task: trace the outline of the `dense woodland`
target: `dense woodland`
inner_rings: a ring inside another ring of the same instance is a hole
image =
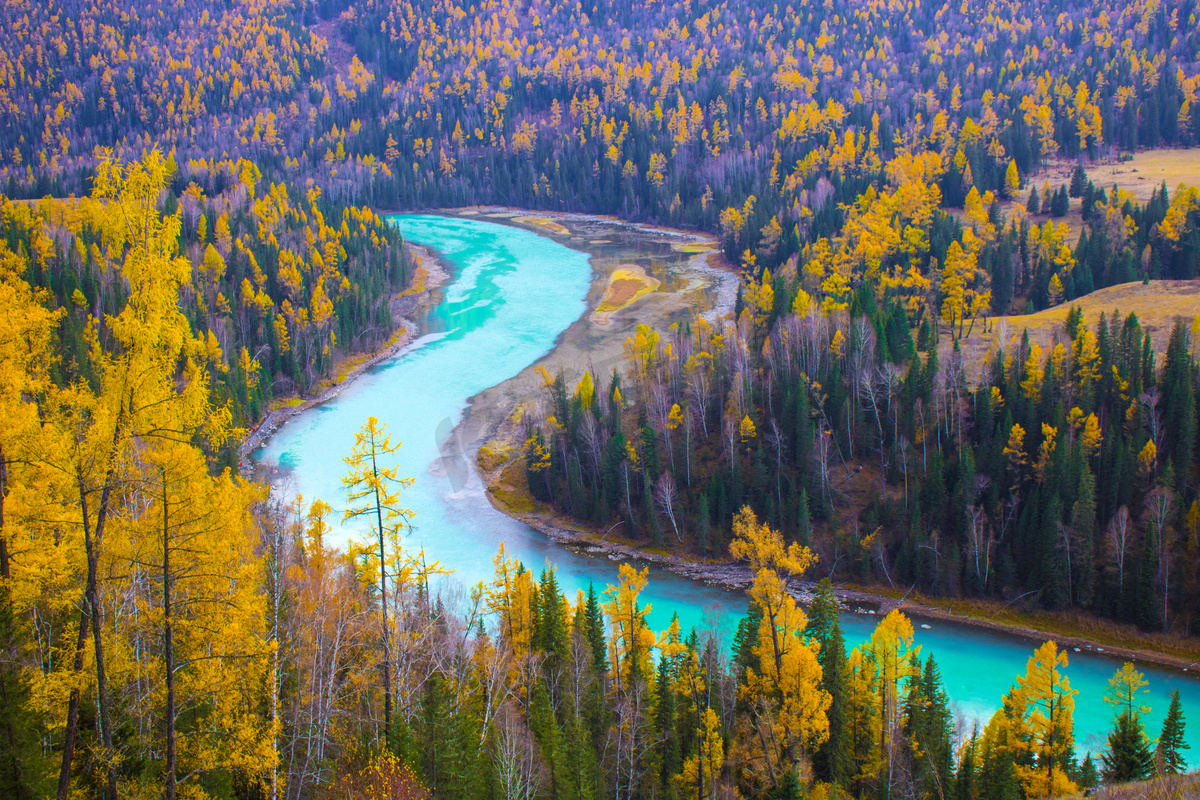
[[[863,646],[846,651],[829,580],[804,610],[791,593],[801,576],[1090,613],[1178,637],[1200,634],[1200,439],[1197,411],[1199,324],[1180,317],[1163,352],[1133,314],[1074,312],[1047,348],[990,318],[1053,306],[1113,284],[1200,276],[1200,192],[1163,184],[1147,202],[1100,180],[1095,164],[1144,147],[1192,147],[1200,136],[1200,9],[1195,2],[734,3],[544,2],[145,2],[5,0],[0,42],[0,462],[0,796],[245,798],[891,798],[1017,800],[1187,769],[1180,700],[1147,696],[1132,665],[1113,676],[1108,748],[1078,760],[1065,652],[1041,646],[987,725],[958,725],[931,656],[913,645],[912,622],[893,612]],[[734,321],[637,330],[620,373],[549,377],[526,427],[522,460],[535,499],[650,548],[749,564],[751,607],[730,642],[716,630],[649,630],[640,596],[647,574],[625,564],[619,584],[564,598],[551,570],[536,576],[500,551],[491,583],[439,592],[441,566],[402,549],[404,474],[418,474],[372,419],[345,458],[352,513],[374,521],[376,537],[339,551],[325,541],[338,521],[320,499],[283,507],[235,472],[238,441],[271,402],[337,381],[344,357],[376,351],[398,334],[393,301],[423,287],[384,211],[482,203],[596,212],[714,232],[742,280]],[[966,358],[965,342],[985,330],[996,342],[985,358]],[[1171,707],[1162,731],[1144,731],[1144,704]],[[1075,174],[1053,185],[1035,175],[1063,163]]]

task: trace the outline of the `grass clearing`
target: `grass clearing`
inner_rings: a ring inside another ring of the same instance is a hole
[[[1133,282],[1101,289],[1079,298],[1033,314],[996,317],[988,319],[988,333],[983,330],[981,321],[977,322],[973,334],[960,344],[967,363],[978,363],[990,349],[1008,345],[1012,338],[1028,331],[1030,339],[1048,353],[1056,334],[1064,344],[1069,344],[1064,325],[1070,307],[1077,304],[1083,312],[1085,324],[1092,329],[1098,323],[1101,312],[1111,317],[1115,309],[1123,315],[1135,313],[1143,328],[1149,331],[1155,352],[1161,357],[1165,353],[1175,318],[1183,318],[1189,325],[1200,311],[1200,280],[1156,280],[1149,283]],[[947,337],[943,342],[948,354],[951,345]]]

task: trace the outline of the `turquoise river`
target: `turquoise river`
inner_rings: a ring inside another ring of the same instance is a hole
[[[455,570],[443,588],[451,592],[491,578],[492,559],[500,543],[535,572],[551,562],[567,595],[593,581],[598,591],[616,579],[617,563],[564,550],[530,528],[493,509],[472,469],[443,456],[446,440],[466,411],[472,396],[519,373],[547,353],[564,330],[583,315],[592,273],[588,255],[528,230],[476,220],[420,215],[399,215],[392,219],[408,240],[437,250],[453,271],[442,301],[424,320],[422,336],[402,353],[370,370],[328,403],[293,417],[254,455],[262,464],[283,467],[277,490],[325,500],[338,512],[345,501],[339,478],[357,428],[372,414],[387,424],[400,449],[401,472],[417,479],[403,499],[416,516],[405,544]],[[1033,650],[1033,642],[966,626],[934,622],[925,630],[917,619],[916,644],[934,654],[957,712],[967,721],[989,717]],[[651,625],[662,630],[676,612],[684,628],[716,628],[728,640],[747,603],[744,597],[654,569],[644,599],[652,605]],[[1077,695],[1075,715],[1077,748],[1098,754],[1103,749],[1112,714],[1102,699],[1108,680],[1120,663],[1101,654],[1071,652],[1067,674]],[[1181,672],[1145,668],[1149,681],[1147,730],[1156,736],[1172,690],[1179,689],[1188,720],[1189,762],[1200,763],[1200,680]],[[845,613],[842,622],[849,648],[867,638],[877,617]],[[363,533],[343,528],[342,541]]]

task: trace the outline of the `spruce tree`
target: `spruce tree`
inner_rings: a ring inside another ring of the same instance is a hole
[[[1144,780],[1150,777],[1154,770],[1154,760],[1138,713],[1124,710],[1117,718],[1116,726],[1108,737],[1109,751],[1103,755],[1104,775],[1106,781],[1112,783],[1121,783]]]
[[[1081,474],[1076,498],[1072,512],[1072,524],[1078,540],[1077,550],[1072,554],[1071,565],[1075,604],[1084,607],[1091,606],[1095,585],[1095,556],[1094,537],[1096,513],[1096,481],[1090,469],[1085,462]]]
[[[1187,763],[1180,751],[1191,747],[1184,739],[1185,722],[1178,689],[1172,693],[1169,709],[1163,725],[1157,748],[1157,761],[1162,772],[1168,774],[1180,774],[1186,771]]]
[[[567,776],[565,753],[567,749],[555,719],[548,692],[544,681],[537,680],[532,699],[529,715],[530,729],[539,746],[546,769],[546,783],[544,787],[548,800],[559,800],[565,797],[564,789],[570,782]]]
[[[1032,187],[1026,205],[1027,213],[1034,214],[1038,214],[1041,209],[1041,204],[1039,194],[1036,187]]]
[[[846,654],[843,636],[838,618],[839,610],[837,597],[828,578],[824,578],[820,582],[809,610],[809,624],[807,630],[810,636],[821,644],[818,659],[822,669],[821,688],[831,695],[831,704],[827,712],[829,736],[813,755],[813,765],[817,775],[823,780],[845,786],[853,772],[846,735],[847,717],[847,701],[845,687]]]
[[[1087,182],[1087,176],[1081,165],[1077,165],[1072,174],[1069,191],[1070,197],[1078,198],[1083,196],[1085,186]]]
[[[802,546],[807,547],[811,545],[812,539],[812,528],[807,489],[802,487],[798,503],[797,528],[796,541]]]
[[[1095,787],[1099,781],[1099,775],[1090,752],[1088,752],[1083,763],[1080,768],[1078,784],[1080,789],[1087,790]]]
[[[974,732],[970,740],[965,743],[954,778],[954,791],[953,795],[946,794],[956,800],[975,800],[978,796],[976,766],[976,759],[978,747],[978,741],[977,732]]]
[[[599,601],[592,582],[589,582],[586,605],[586,633],[592,654],[593,668],[597,675],[604,675],[607,671],[607,651],[604,633],[604,621]]]
[[[924,667],[913,680],[907,703],[909,707],[905,730],[913,741],[915,757],[914,778],[922,798],[936,798],[946,796],[952,774],[953,752],[951,744],[952,722],[948,697],[942,685],[939,671],[931,653]]]
[[[677,706],[669,660],[665,655],[659,658],[657,670],[655,690],[656,699],[654,717],[654,724],[657,743],[655,752],[659,777],[658,797],[667,797],[670,789],[672,777],[679,773],[681,768],[681,757],[680,744],[676,726]]]

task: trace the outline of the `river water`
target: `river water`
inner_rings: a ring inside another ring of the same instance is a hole
[[[254,456],[263,464],[283,468],[279,490],[330,503],[338,520],[346,499],[339,480],[356,431],[370,414],[385,422],[400,448],[401,474],[416,478],[403,503],[416,513],[404,546],[455,570],[443,583],[451,594],[492,577],[492,559],[500,543],[535,573],[553,563],[562,589],[570,596],[593,581],[598,592],[617,579],[617,563],[561,548],[533,530],[492,508],[473,469],[462,457],[442,454],[467,450],[445,446],[474,395],[515,375],[547,353],[564,330],[583,315],[592,273],[588,255],[527,230],[478,220],[422,215],[399,215],[391,218],[408,240],[437,250],[453,270],[441,303],[423,320],[423,335],[401,354],[367,372],[330,402],[291,418]],[[930,623],[930,629],[917,628],[915,638],[924,653],[933,652],[956,710],[967,720],[987,721],[1035,648],[1029,641],[961,625]],[[728,643],[747,602],[744,596],[693,582],[654,568],[643,600],[651,604],[650,625],[664,630],[675,613],[684,629],[717,630]],[[1075,724],[1078,749],[1100,753],[1113,715],[1102,699],[1110,676],[1121,664],[1103,655],[1071,652],[1067,673],[1076,696]],[[1184,673],[1146,668],[1152,712],[1145,719],[1149,734],[1157,735],[1172,690],[1179,689],[1188,721],[1189,763],[1200,763],[1200,681]],[[866,639],[878,619],[868,615],[844,614],[841,621],[849,648]],[[341,542],[366,533],[347,526],[338,529]]]

